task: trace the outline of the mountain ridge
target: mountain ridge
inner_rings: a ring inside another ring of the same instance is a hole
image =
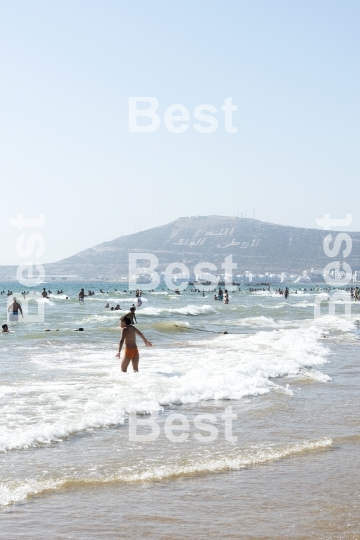
[[[158,271],[163,271],[168,264],[176,262],[185,263],[192,272],[193,266],[199,262],[208,261],[214,263],[219,270],[225,257],[232,254],[234,262],[238,264],[238,272],[250,271],[255,272],[284,272],[297,273],[316,267],[323,267],[332,260],[323,252],[323,238],[330,233],[319,229],[303,228],[275,224],[251,218],[242,218],[222,216],[194,216],[179,218],[169,223],[140,232],[122,236],[83,251],[62,261],[46,266],[51,272],[68,271],[71,267],[77,273],[84,274],[84,265],[90,273],[99,272],[103,275],[128,275],[128,253],[150,252],[157,256],[159,260]],[[346,260],[355,270],[360,270],[360,233],[351,233],[353,244],[352,252]],[[331,234],[336,235],[337,231]]]
[[[163,271],[171,263],[180,262],[186,264],[191,272],[198,262],[211,262],[220,270],[226,256],[233,255],[233,260],[238,266],[235,273],[241,274],[247,271],[255,273],[279,273],[283,272],[298,274],[313,268],[322,268],[334,259],[326,256],[323,249],[323,241],[325,236],[331,233],[333,237],[341,231],[326,231],[319,229],[274,224],[253,218],[244,218],[221,216],[194,216],[179,218],[169,223],[139,232],[121,236],[89,248],[55,263],[44,264],[46,274],[54,275],[75,274],[87,279],[103,276],[115,279],[128,275],[128,253],[152,253],[158,258],[159,264],[156,271]],[[360,232],[351,232],[352,250],[346,261],[352,267],[352,271],[360,271]],[[4,267],[0,267],[0,277],[3,273]],[[334,260],[341,259],[341,252]]]

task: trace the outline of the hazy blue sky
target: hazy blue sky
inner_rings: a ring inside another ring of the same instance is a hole
[[[47,242],[42,262],[52,262],[101,242],[174,220],[179,216],[246,213],[269,222],[315,228],[315,219],[327,212],[337,217],[353,213],[352,230],[360,230],[359,202],[360,138],[359,1],[319,0],[178,1],[62,0],[8,0],[0,2],[0,165],[2,205],[0,264],[19,263],[15,242],[20,233],[7,222],[18,213],[30,218],[45,213],[47,223],[39,230]],[[161,125],[154,133],[128,133],[128,98],[132,96],[153,96],[158,99]],[[190,128],[182,134],[170,133],[164,125],[163,114],[168,106],[178,103],[190,110]],[[198,133],[193,127],[195,106],[209,103],[218,109],[219,128],[211,134]],[[230,95],[238,108],[234,118],[237,134],[226,133],[221,106]]]

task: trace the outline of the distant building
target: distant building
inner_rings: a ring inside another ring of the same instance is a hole
[[[52,281],[56,282],[65,281],[82,281],[83,278],[81,276],[74,274],[63,274],[61,275],[45,275],[44,283],[47,282]]]

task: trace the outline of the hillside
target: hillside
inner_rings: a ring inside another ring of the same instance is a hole
[[[133,234],[120,237],[112,241],[103,243],[57,263],[46,265],[46,273],[55,274],[73,273],[86,277],[119,277],[128,273],[128,252],[153,252],[159,259],[159,271],[163,270],[171,262],[184,262],[192,272],[195,264],[202,261],[213,262],[219,270],[226,255],[233,254],[233,259],[238,265],[237,273],[242,273],[247,270],[256,273],[267,271],[277,273],[282,272],[299,273],[306,269],[323,267],[331,261],[323,252],[323,238],[330,232],[320,230],[277,225],[254,219],[213,216],[199,216],[195,217],[180,218],[168,224]],[[347,260],[353,271],[360,270],[360,233],[351,233],[353,244],[352,251]]]
[[[275,273],[287,272],[297,274],[313,268],[322,268],[332,260],[325,256],[323,249],[323,238],[330,232],[317,229],[302,228],[278,225],[254,219],[216,216],[199,216],[180,218],[168,224],[133,234],[119,237],[112,241],[102,243],[56,263],[45,265],[47,275],[62,275],[75,274],[88,280],[100,277],[117,279],[128,274],[128,252],[143,252],[155,254],[159,260],[158,271],[163,271],[168,264],[175,262],[184,262],[192,273],[195,264],[206,261],[214,263],[220,273],[225,256],[231,254],[238,267],[235,273],[240,274],[247,270],[256,273],[270,272]],[[353,243],[352,251],[347,260],[353,271],[360,270],[360,233],[354,231],[351,235]],[[0,267],[0,278],[15,276],[16,267]]]

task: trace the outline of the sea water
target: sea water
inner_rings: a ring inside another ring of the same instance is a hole
[[[50,299],[43,299],[45,314],[43,323],[9,323],[11,334],[1,334],[0,353],[0,498],[3,538],[261,538],[356,538],[360,531],[358,507],[357,472],[360,439],[358,414],[360,377],[358,368],[360,305],[353,301],[351,320],[340,304],[335,315],[326,314],[326,303],[321,317],[314,318],[315,297],[320,291],[292,289],[288,300],[274,291],[232,290],[228,306],[214,299],[213,293],[192,292],[193,286],[179,295],[162,288],[144,294],[136,312],[139,329],[154,345],[147,349],[139,338],[140,373],[122,373],[116,355],[120,333],[118,320],[137,300],[123,285],[114,283],[52,284]],[[156,440],[140,441],[128,437],[131,418],[146,420],[152,415],[160,429]],[[185,440],[169,440],[165,427],[169,417],[180,413],[187,422]],[[209,415],[218,436],[213,440],[200,439],[197,421],[198,415]],[[224,416],[231,406],[232,419],[232,439],[226,431]],[[78,301],[80,286],[95,291],[95,295],[86,297],[84,303]],[[5,323],[7,296],[0,296],[0,307]],[[3,284],[0,288],[13,290],[22,301],[15,284]],[[110,311],[105,304],[120,305],[122,311]],[[40,287],[28,297],[40,298]],[[65,293],[55,294],[60,286]]]

